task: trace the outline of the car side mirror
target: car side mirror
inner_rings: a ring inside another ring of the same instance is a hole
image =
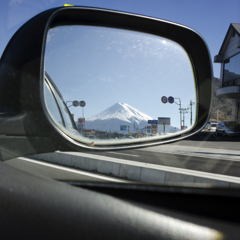
[[[11,39],[3,54],[0,64],[0,125],[2,159],[39,152],[60,151],[80,151],[124,149],[148,146],[170,142],[186,138],[200,131],[207,123],[211,104],[212,92],[212,69],[210,56],[206,43],[198,33],[187,27],[164,20],[111,10],[72,6],[51,9],[37,15],[22,26]],[[11,145],[18,142],[22,142],[16,152],[9,151]],[[72,104],[77,108],[68,108]],[[80,102],[86,103],[81,107]]]

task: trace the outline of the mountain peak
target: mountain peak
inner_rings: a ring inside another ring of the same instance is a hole
[[[136,109],[125,103],[119,103],[116,103],[103,111],[87,119],[87,121],[103,120],[116,119],[121,120],[126,122],[139,124],[139,122],[143,121],[147,122],[148,120],[152,120],[153,118],[141,112]]]
[[[124,125],[128,126],[128,130],[131,132],[141,131],[143,129],[148,125],[148,120],[153,120],[153,118],[141,112],[127,104],[118,102],[101,112],[91,117],[86,119],[85,125],[86,129],[93,129],[103,131],[109,131],[113,132],[124,133],[124,131],[119,126]],[[166,130],[168,128],[169,133],[170,132],[175,132],[176,128],[170,126],[166,126]],[[162,132],[162,126],[158,126],[158,130]]]
[[[120,126],[122,125],[126,125],[130,127],[130,129],[133,128],[143,128],[148,124],[148,120],[153,120],[153,118],[141,112],[127,104],[118,102],[101,112],[91,117],[86,119],[85,125],[86,129],[97,129],[103,131],[110,131],[108,130],[119,132],[120,130]]]

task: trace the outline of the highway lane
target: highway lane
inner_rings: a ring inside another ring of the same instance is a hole
[[[203,137],[203,140],[187,140],[177,141],[171,144],[171,145],[188,146],[199,147],[217,149],[236,150],[240,150],[240,138],[232,137],[226,137],[224,138],[220,136],[216,136],[211,140],[206,139],[205,141]]]
[[[138,149],[128,150],[115,151],[101,152],[92,152],[91,154],[99,155],[104,156],[138,162],[156,164],[160,165],[187,169],[212,173],[227,175],[231,176],[240,177],[240,142],[235,141],[231,142],[227,141],[199,141],[183,140],[171,144],[167,144],[151,147]]]
[[[167,144],[151,147],[137,149],[116,151],[100,152],[91,152],[91,154],[98,156],[105,156],[114,159],[122,159],[136,162],[154,164],[171,167],[200,171],[237,177],[240,177],[240,142],[235,141],[235,138],[234,141],[208,141],[186,140],[176,142],[171,144]],[[29,172],[54,179],[68,181],[110,181],[115,180],[110,178],[108,179],[101,178],[102,175],[100,175],[72,169],[64,169],[56,168],[57,165],[51,164],[51,166],[41,165],[39,160],[37,164],[36,162],[25,161],[20,158],[9,160],[5,163]]]

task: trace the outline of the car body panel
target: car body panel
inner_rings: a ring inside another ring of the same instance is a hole
[[[216,130],[217,134],[220,134],[224,136],[226,135],[229,136],[240,136],[240,125],[235,121],[222,121],[218,123],[217,126]],[[236,123],[236,127],[230,127],[225,124],[229,124],[230,123]]]

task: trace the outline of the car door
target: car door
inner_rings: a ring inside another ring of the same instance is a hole
[[[219,124],[218,122],[217,129],[217,133],[222,134],[224,129],[223,128],[223,124],[221,121]]]

